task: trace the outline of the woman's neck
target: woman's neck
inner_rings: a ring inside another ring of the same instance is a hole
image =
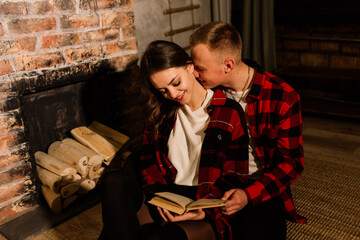
[[[202,105],[205,100],[207,95],[207,91],[200,83],[196,82],[194,86],[193,92],[192,94],[192,98],[188,105],[192,111],[194,111],[202,106]]]

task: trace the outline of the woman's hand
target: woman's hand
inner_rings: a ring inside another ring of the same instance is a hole
[[[228,191],[227,191],[222,198],[224,200],[226,200],[230,198],[230,201],[227,202],[226,205],[221,208],[223,214],[228,215],[229,215],[233,214],[242,209],[247,205],[248,201],[248,199],[246,193],[241,189],[232,189]]]
[[[188,212],[182,215],[174,215],[169,211],[165,209],[158,207],[158,210],[161,216],[164,220],[166,222],[174,222],[192,220],[201,220],[205,218],[205,212],[201,209],[196,210]]]

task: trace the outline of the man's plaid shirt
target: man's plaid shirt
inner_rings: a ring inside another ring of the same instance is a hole
[[[304,162],[304,157],[302,133],[302,122],[299,96],[292,87],[279,78],[265,71],[254,61],[247,60],[246,63],[257,71],[250,91],[246,99],[247,103],[247,111],[251,134],[254,143],[257,156],[264,171],[264,175],[252,185],[244,189],[247,195],[250,204],[255,205],[274,197],[279,196],[283,199],[285,208],[290,219],[297,222],[305,222],[305,219],[296,213],[290,190],[290,186],[300,175],[303,170]]]

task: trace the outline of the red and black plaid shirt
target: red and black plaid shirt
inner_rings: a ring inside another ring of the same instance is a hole
[[[305,222],[305,219],[296,213],[290,190],[290,186],[300,175],[303,170],[304,162],[304,158],[302,132],[302,122],[299,96],[292,87],[279,78],[267,72],[264,72],[256,62],[247,60],[246,63],[250,66],[256,69],[256,74],[250,91],[246,99],[247,103],[247,111],[251,134],[254,143],[257,156],[264,171],[264,175],[252,185],[244,189],[246,193],[250,204],[254,205],[267,200],[276,196],[281,196],[284,202],[284,205],[290,219],[297,222]]]
[[[197,198],[221,198],[225,191],[242,186],[247,181],[248,171],[248,137],[245,118],[243,111],[238,103],[226,97],[225,93],[220,90],[216,90],[209,106],[207,110],[210,116],[210,121],[205,131],[205,137],[202,147],[199,171],[197,194]],[[149,125],[145,132],[143,142],[144,151],[140,159],[142,167],[143,186],[146,194],[150,194],[159,191],[167,191],[174,181],[177,172],[167,157],[167,141],[172,127],[163,128],[156,141],[154,143]],[[222,215],[218,208],[212,209],[205,209],[208,218],[215,223],[220,239],[230,239],[231,233],[231,228],[228,221],[228,216]]]

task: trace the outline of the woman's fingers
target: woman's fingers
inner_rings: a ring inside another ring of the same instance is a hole
[[[174,217],[168,210],[164,209],[163,210],[165,217],[169,220],[167,221],[174,222],[176,220],[176,216]]]
[[[166,223],[167,221],[168,223],[168,220],[164,214],[163,211],[163,209],[159,207],[157,207],[158,211],[160,215]]]

